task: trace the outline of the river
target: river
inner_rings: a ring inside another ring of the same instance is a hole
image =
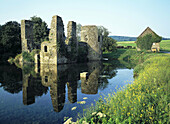
[[[106,61],[104,62],[93,62],[78,64],[56,65],[42,65],[38,68],[37,65],[23,65],[22,69],[15,66],[16,65],[2,64],[0,66],[0,123],[10,123],[15,124],[26,123],[30,124],[34,123],[38,124],[51,123],[59,124],[64,122],[64,117],[72,117],[75,121],[78,117],[78,113],[83,114],[83,109],[88,108],[91,104],[95,104],[95,100],[97,100],[102,96],[112,92],[116,92],[119,88],[127,85],[133,82],[133,69],[128,69],[122,64],[118,61],[114,61],[110,62]],[[81,72],[88,72],[87,77],[80,77]]]

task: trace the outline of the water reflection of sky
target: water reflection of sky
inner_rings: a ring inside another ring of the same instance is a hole
[[[124,86],[129,83],[133,80],[133,69],[127,69],[119,65],[119,67],[111,64],[95,63],[89,63],[91,64],[77,65],[71,65],[70,67],[62,66],[61,68],[57,68],[57,72],[53,66],[51,71],[50,68],[42,69],[45,71],[41,72],[41,77],[36,75],[34,71],[36,68],[26,67],[26,70],[19,70],[18,68],[7,65],[4,67],[1,66],[0,68],[2,72],[0,76],[0,87],[0,123],[47,123],[61,123],[64,121],[64,117],[73,117],[75,121],[77,117],[77,113],[82,113],[83,109],[90,106],[94,101],[99,99],[101,95],[105,94],[106,95],[112,91],[116,91],[116,87],[120,87]],[[42,82],[48,74],[49,79],[45,81],[55,81],[47,87],[43,86]],[[89,71],[89,75],[86,79],[82,79],[79,77],[80,73],[85,71]],[[86,104],[78,104],[79,101],[86,101]],[[74,107],[78,107],[74,111],[70,110]],[[14,74],[22,74],[20,77]],[[19,80],[22,80],[22,86],[21,83]],[[89,99],[82,99],[86,97]],[[56,82],[57,80],[60,84]],[[23,83],[28,82],[30,83]]]

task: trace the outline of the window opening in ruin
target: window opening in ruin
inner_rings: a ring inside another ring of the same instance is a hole
[[[47,46],[44,46],[44,52],[47,52]]]
[[[48,76],[45,76],[45,82],[48,82]]]

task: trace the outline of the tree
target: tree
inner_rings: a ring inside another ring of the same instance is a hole
[[[108,36],[110,32],[109,33],[108,29],[102,26],[98,26],[98,35],[103,37],[102,51],[104,52],[115,51],[116,49],[117,44],[116,43],[117,41]]]
[[[81,29],[82,25],[80,23],[76,25],[76,29],[77,41],[81,41]]]
[[[116,49],[117,44],[115,43],[118,42],[110,37],[104,37],[103,40],[102,51],[105,52],[109,52],[117,50]]]
[[[8,59],[10,55],[11,56],[14,57],[16,54],[21,52],[21,38],[20,33],[21,35],[20,31],[21,33],[20,28],[20,24],[18,22],[14,21],[10,21],[0,27],[1,33],[0,46],[4,47],[3,48],[3,56],[5,56],[4,60],[5,59]]]
[[[40,17],[34,16],[32,18],[31,16],[31,21],[34,23],[33,28],[34,41],[36,48],[39,48],[40,50],[40,45],[43,41],[48,40],[48,38],[49,30],[48,30],[46,22],[41,19]]]
[[[106,28],[102,26],[101,26],[96,27],[98,28],[98,35],[102,35],[104,37],[108,37],[109,33],[110,33],[107,28]]]

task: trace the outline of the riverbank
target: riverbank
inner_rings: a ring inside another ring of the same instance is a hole
[[[125,88],[120,89],[117,93],[111,93],[103,99],[102,97],[99,101],[97,101],[95,106],[91,106],[90,110],[86,110],[86,112],[83,117],[78,120],[78,123],[88,122],[89,123],[111,123],[109,124],[118,123],[167,123],[168,121],[169,113],[168,109],[169,105],[168,96],[169,96],[168,89],[168,84],[170,84],[170,79],[169,77],[170,73],[170,69],[169,65],[170,61],[170,54],[158,53],[137,52],[134,50],[121,50],[122,54],[112,53],[105,54],[111,59],[118,55],[118,59],[128,60],[135,63],[135,65],[137,61],[137,65],[134,69],[134,71],[137,76],[133,84],[129,85]]]

